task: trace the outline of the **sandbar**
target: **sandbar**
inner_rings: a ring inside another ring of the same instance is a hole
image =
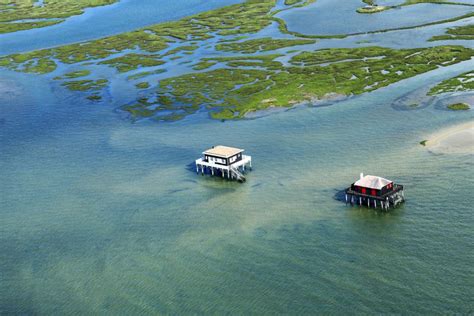
[[[440,153],[457,153],[474,154],[474,120],[469,122],[445,129],[430,136],[425,144],[427,149],[433,152]]]

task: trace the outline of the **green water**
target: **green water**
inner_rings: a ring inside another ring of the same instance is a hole
[[[473,63],[467,62],[446,70],[442,69],[333,106],[314,108],[303,107],[254,120],[222,123],[193,117],[173,124],[131,123],[111,114],[108,107],[89,107],[73,101],[66,105],[55,104],[57,95],[46,88],[49,81],[5,72],[3,86],[19,77],[23,86],[18,89],[14,108],[2,105],[1,214],[0,311],[7,313],[46,314],[80,313],[143,314],[188,314],[229,313],[233,314],[316,313],[332,314],[377,313],[470,314],[473,308],[473,239],[472,192],[474,188],[473,155],[434,155],[417,143],[428,135],[444,127],[472,119],[472,112],[465,113],[442,111],[431,106],[415,111],[399,111],[389,106],[395,99],[412,90],[460,72]],[[359,172],[384,176],[406,185],[407,203],[400,208],[388,213],[345,205],[334,196],[358,177]],[[190,166],[204,148],[220,143],[242,147],[254,158],[254,168],[244,185],[196,175]],[[35,106],[38,97],[45,101],[42,107]]]

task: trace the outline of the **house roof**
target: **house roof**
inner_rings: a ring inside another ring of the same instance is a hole
[[[238,154],[244,151],[245,150],[241,149],[230,147],[219,145],[205,151],[204,154],[207,155],[215,156],[223,158],[229,158]]]
[[[369,175],[364,176],[362,175],[360,179],[353,184],[356,186],[358,186],[367,188],[380,190],[380,189],[393,182],[391,181],[381,177]]]

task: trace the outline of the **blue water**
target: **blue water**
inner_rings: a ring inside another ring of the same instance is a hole
[[[169,125],[149,121],[131,122],[113,110],[130,96],[120,77],[113,82],[105,102],[96,104],[85,101],[83,96],[62,88],[48,76],[26,75],[0,69],[0,310],[0,314],[304,314],[470,314],[474,309],[474,247],[473,224],[474,156],[470,154],[432,154],[418,143],[445,127],[473,120],[474,112],[452,112],[439,109],[437,99],[419,109],[406,111],[397,106],[401,97],[474,68],[472,60],[403,81],[385,88],[326,107],[301,107],[253,120],[226,122],[209,120],[204,112]],[[405,185],[407,201],[402,207],[387,213],[344,205],[334,197],[361,173],[382,175]],[[204,149],[216,144],[226,144],[244,148],[253,157],[254,167],[245,185],[196,175],[191,165]],[[412,30],[389,39],[371,38],[394,46],[415,45],[416,41],[404,41]],[[317,45],[355,44],[353,38],[346,41],[321,41]],[[184,69],[169,69],[173,75]],[[205,48],[195,54],[206,54]]]
[[[463,15],[474,11],[474,7],[454,5],[442,5],[428,3],[406,6],[399,9],[394,9],[381,12],[374,14],[360,14],[355,11],[364,4],[357,0],[348,0],[343,3],[330,0],[319,0],[312,4],[298,9],[280,12],[278,16],[286,21],[289,30],[306,34],[326,35],[349,34],[413,26],[444,20]]]
[[[142,27],[166,21],[176,20],[183,17],[232,4],[239,3],[244,0],[185,0],[175,1],[163,0],[159,1],[153,0],[121,0],[120,2],[107,6],[86,9],[84,14],[68,18],[65,22],[45,28],[34,29],[25,31],[5,34],[0,34],[0,55],[33,50],[89,40],[133,30]]]

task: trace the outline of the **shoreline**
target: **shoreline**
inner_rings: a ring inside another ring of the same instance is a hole
[[[346,100],[354,95],[347,95],[339,93],[326,93],[322,98],[314,97],[313,99],[299,102],[291,102],[287,107],[273,106],[263,109],[259,109],[254,111],[246,112],[242,119],[255,119],[278,113],[289,111],[296,108],[304,106],[310,107],[314,107],[329,106],[342,101]]]
[[[428,138],[425,144],[426,147],[429,151],[437,153],[458,153],[474,154],[474,120],[450,127],[442,130],[431,135]]]

